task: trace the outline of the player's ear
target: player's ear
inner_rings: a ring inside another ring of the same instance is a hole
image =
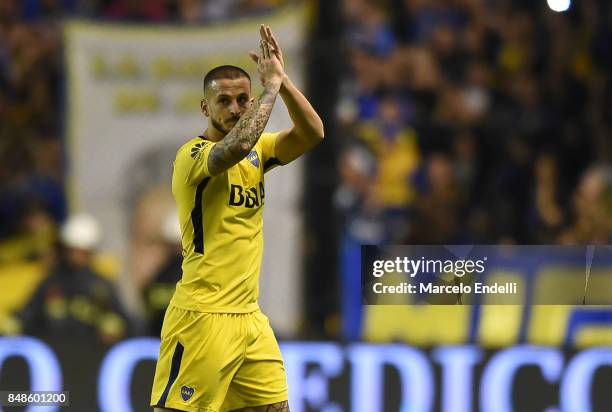
[[[250,103],[253,104],[255,100],[254,97],[251,97],[250,99]]]
[[[208,110],[208,106],[207,101],[204,97],[202,100],[201,98],[201,111],[204,115],[204,116],[208,117],[209,115]]]

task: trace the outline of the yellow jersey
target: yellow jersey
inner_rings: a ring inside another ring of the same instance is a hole
[[[360,138],[366,143],[377,159],[378,169],[375,185],[377,198],[385,207],[398,208],[404,208],[412,204],[416,197],[416,192],[410,178],[420,164],[418,141],[416,133],[412,128],[404,127],[396,132],[393,139],[389,141],[384,137],[378,127],[372,123],[366,123],[360,129]]]
[[[245,158],[219,175],[211,176],[208,170],[208,155],[215,143],[199,137],[190,140],[178,150],[174,164],[172,183],[172,191],[177,205],[182,235],[183,258],[181,279],[177,284],[175,292],[170,304],[183,309],[203,312],[224,313],[248,313],[258,310],[259,276],[263,252],[263,208],[265,200],[264,173],[280,164],[275,155],[275,144],[278,133],[263,133],[253,149]]]

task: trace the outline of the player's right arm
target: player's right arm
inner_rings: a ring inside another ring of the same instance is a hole
[[[240,161],[250,152],[257,142],[263,131],[271,113],[275,100],[280,88],[280,84],[267,84],[258,100],[243,114],[238,122],[223,139],[213,145],[208,156],[208,168],[211,175],[216,175],[226,170]]]
[[[274,103],[281,86],[284,74],[282,66],[275,54],[270,52],[268,43],[261,41],[261,55],[252,53],[251,57],[257,62],[259,73],[264,89],[257,101],[241,115],[240,119],[227,135],[212,147],[208,156],[208,170],[211,175],[218,175],[240,161],[250,152],[257,142],[263,131],[271,114]]]

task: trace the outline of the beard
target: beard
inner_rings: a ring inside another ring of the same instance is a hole
[[[239,118],[235,118],[235,122],[234,126],[227,128],[221,123],[219,122],[215,119],[211,117],[211,122],[214,127],[225,135],[234,127],[237,122],[238,122]]]
[[[214,127],[225,135],[230,132],[229,131],[229,130],[224,127],[221,123],[211,117],[211,122]]]

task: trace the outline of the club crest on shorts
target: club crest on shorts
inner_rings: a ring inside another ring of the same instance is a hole
[[[257,152],[254,150],[252,150],[247,156],[247,160],[253,165],[258,168],[260,163],[259,158]]]
[[[181,396],[184,401],[188,401],[193,395],[195,391],[195,389],[185,385],[181,387]]]

